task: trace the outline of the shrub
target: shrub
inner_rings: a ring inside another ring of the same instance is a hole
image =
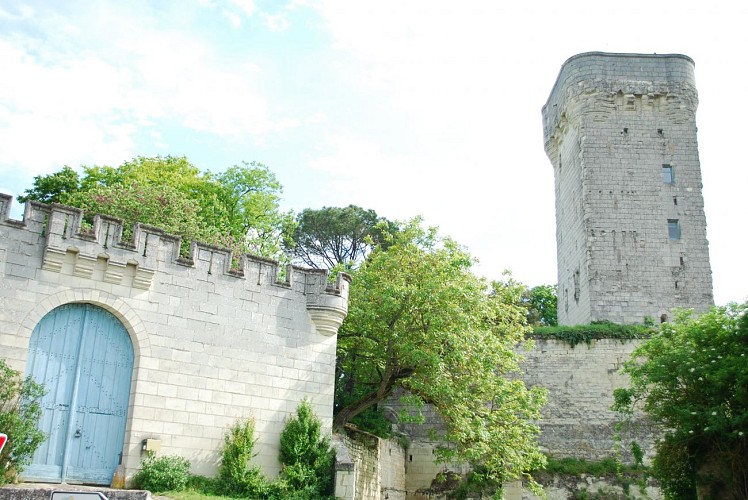
[[[655,446],[656,455],[653,461],[653,474],[661,482],[666,498],[748,498],[748,368],[748,303],[714,308],[698,317],[688,310],[677,312],[674,322],[660,325],[659,330],[633,352],[624,369],[630,380],[629,387],[614,390],[614,409],[629,419],[637,410],[643,410],[652,422],[662,430],[664,436]]]
[[[319,498],[333,494],[333,476],[334,452],[330,447],[330,438],[321,436],[321,425],[319,420],[314,414],[309,403],[305,399],[296,410],[296,415],[287,421],[280,438],[280,460],[282,464],[280,479],[286,483],[295,493],[294,498]]]
[[[19,372],[10,368],[4,360],[0,359],[0,432],[7,434],[8,440],[0,455],[0,486],[14,481],[25,466],[29,464],[34,453],[45,439],[45,434],[36,427],[41,415],[40,401],[45,392],[43,386],[35,382],[30,378],[22,379]]]
[[[230,427],[224,437],[224,444],[222,452],[222,458],[216,483],[217,492],[226,495],[240,495],[255,498],[267,496],[269,488],[268,483],[257,466],[250,466],[249,462],[254,455],[253,451],[256,441],[254,436],[255,424],[253,419],[244,419],[236,422]]]
[[[138,488],[148,490],[152,492],[177,491],[184,490],[190,477],[190,463],[184,458],[177,456],[165,456],[157,458],[151,454],[142,463],[142,468],[133,478],[134,485]]]

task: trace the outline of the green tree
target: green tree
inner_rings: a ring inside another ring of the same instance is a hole
[[[24,195],[18,196],[18,200],[22,203],[33,200],[45,203],[65,203],[66,198],[76,192],[80,189],[80,179],[77,173],[70,166],[66,166],[58,172],[44,176],[35,176],[33,187],[26,190]]]
[[[439,451],[439,458],[463,460],[482,467],[487,477],[502,484],[513,478],[527,477],[527,471],[541,467],[544,460],[536,445],[538,429],[531,421],[537,419],[546,394],[539,388],[527,389],[518,377],[518,357],[513,348],[524,341],[524,309],[516,303],[520,294],[513,288],[492,290],[488,283],[471,273],[473,258],[453,240],[439,237],[434,229],[423,230],[418,219],[404,225],[389,241],[387,249],[377,246],[354,274],[350,292],[349,313],[338,334],[338,370],[334,424],[338,428],[357,415],[386,398],[397,388],[407,390],[415,400],[433,405],[443,418],[448,430],[444,440],[455,445]]]
[[[132,225],[135,221],[157,226],[169,233],[182,236],[188,246],[191,239],[216,244],[220,241],[220,234],[198,216],[198,207],[171,186],[142,185],[134,182],[128,182],[111,186],[97,185],[86,191],[80,191],[66,198],[66,203],[82,209],[88,214],[104,214],[123,219],[126,223],[123,229],[125,240],[131,237]]]
[[[382,234],[394,231],[394,224],[379,216],[372,209],[366,210],[353,204],[343,208],[337,207],[324,207],[320,209],[304,209],[296,218],[296,227],[293,234],[292,244],[289,249],[293,257],[308,266],[315,268],[325,268],[330,269],[340,265],[349,270],[363,262],[376,243],[383,244]]]
[[[232,237],[239,241],[246,250],[256,255],[278,257],[291,240],[295,224],[293,213],[280,211],[280,196],[283,187],[266,165],[257,162],[245,163],[241,166],[233,166],[217,177],[218,184],[224,188],[218,196],[220,206],[225,207],[226,219],[229,223],[229,231]]]
[[[255,162],[232,167],[220,174],[202,173],[184,157],[137,157],[117,167],[103,166],[84,166],[82,177],[67,166],[57,173],[35,177],[33,187],[18,199],[23,202],[30,199],[45,202],[59,202],[84,209],[89,216],[100,213],[122,218],[129,227],[136,221],[157,226],[183,237],[186,247],[192,239],[272,258],[281,258],[283,243],[291,237],[294,225],[293,213],[280,211],[281,185],[266,166]]]
[[[557,285],[538,285],[528,290],[526,299],[528,308],[528,324],[542,326],[557,326]]]
[[[0,359],[0,431],[8,435],[8,440],[0,455],[0,486],[14,481],[19,473],[29,464],[34,453],[44,440],[46,436],[37,427],[41,412],[40,400],[44,393],[44,388],[30,378],[22,379],[21,374],[8,366],[4,360]]]
[[[628,415],[640,407],[662,430],[663,438],[657,443],[653,468],[668,498],[687,499],[696,498],[698,488],[701,498],[748,498],[748,383],[748,303],[714,308],[709,312],[696,317],[689,311],[678,312],[674,323],[663,323],[656,334],[635,350],[624,369],[631,379],[630,388],[616,389],[614,408]]]

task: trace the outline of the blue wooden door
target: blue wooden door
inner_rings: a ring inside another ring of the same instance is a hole
[[[121,458],[129,398],[134,355],[131,341],[125,327],[107,310],[88,304],[68,304],[54,309],[43,318],[31,334],[26,373],[45,385],[47,392],[42,402],[43,413],[38,426],[48,436],[23,474],[26,480],[58,481],[97,484],[110,484],[115,469]]]

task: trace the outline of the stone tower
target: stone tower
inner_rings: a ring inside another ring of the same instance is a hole
[[[543,111],[545,150],[554,167],[556,200],[559,325],[583,324],[602,319],[620,323],[641,323],[647,316],[663,322],[671,318],[673,308],[686,307],[702,311],[713,305],[712,282],[708,250],[695,117],[698,102],[692,58],[682,55],[621,54],[593,52],[573,56],[564,63]]]

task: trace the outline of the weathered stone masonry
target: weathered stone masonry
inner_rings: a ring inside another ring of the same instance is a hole
[[[654,437],[651,427],[641,418],[634,419],[631,425],[620,431],[621,441],[616,443],[616,425],[622,418],[610,409],[614,401],[613,391],[628,384],[627,378],[622,372],[623,364],[630,359],[631,353],[641,344],[642,340],[626,340],[604,339],[592,340],[590,345],[580,344],[572,348],[567,342],[561,340],[536,338],[534,349],[521,353],[525,359],[522,365],[523,374],[522,378],[527,386],[542,386],[548,390],[548,401],[541,411],[539,444],[544,451],[555,457],[571,457],[588,460],[600,460],[616,456],[620,453],[625,461],[631,461],[629,444],[632,440],[637,442],[649,456],[653,451]]]
[[[133,344],[134,360],[122,460],[127,476],[140,466],[142,440],[152,438],[162,441],[161,453],[181,455],[191,461],[193,473],[214,474],[224,431],[238,418],[249,417],[256,419],[258,462],[270,476],[278,472],[278,439],[285,420],[306,397],[329,433],[332,418],[336,332],[347,312],[348,278],[344,275],[331,287],[325,272],[289,267],[284,281],[278,281],[278,264],[272,261],[243,256],[238,270],[231,270],[231,255],[225,250],[193,243],[190,259],[178,259],[180,240],[152,227],[135,225],[132,245],[120,241],[122,226],[118,220],[97,216],[91,234],[80,234],[81,211],[67,207],[27,203],[23,221],[9,219],[11,197],[0,194],[0,354],[18,370],[25,371],[31,333],[43,317],[62,304],[91,303],[113,313],[126,329]]]
[[[682,55],[611,54],[595,52],[576,55],[565,62],[543,111],[545,149],[554,167],[556,196],[559,324],[584,324],[596,320],[609,320],[620,323],[641,323],[647,315],[658,320],[672,318],[672,308],[690,307],[702,312],[713,304],[712,288],[696,133],[695,114],[698,102],[692,59]]]

